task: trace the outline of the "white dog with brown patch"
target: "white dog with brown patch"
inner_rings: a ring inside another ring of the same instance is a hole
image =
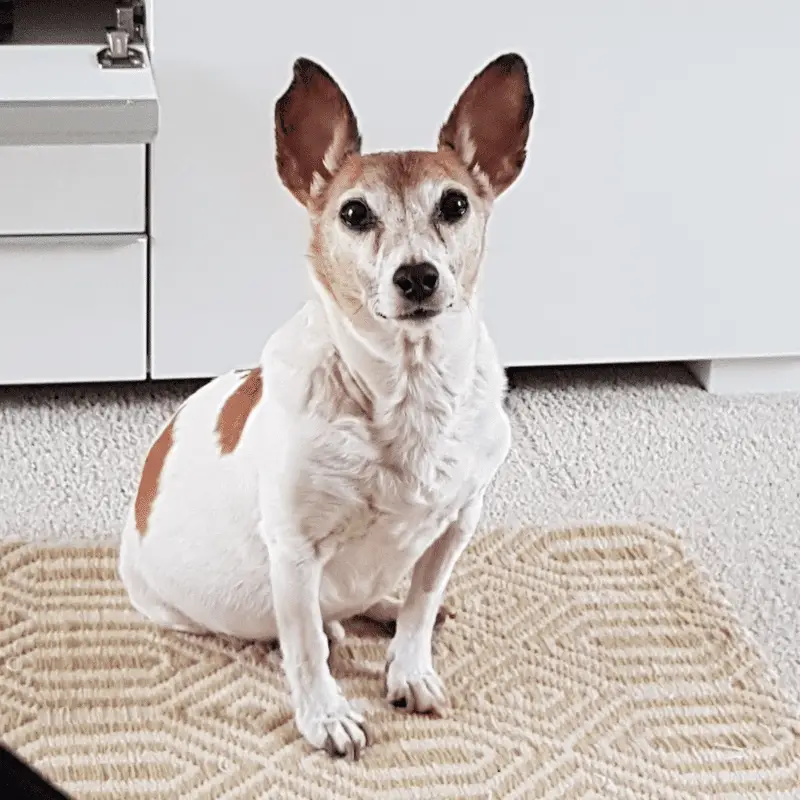
[[[491,62],[467,87],[440,132],[437,151],[360,154],[360,134],[351,105],[325,69],[305,58],[295,62],[293,80],[274,108],[278,171],[285,186],[308,209],[312,231],[309,261],[314,297],[267,342],[258,367],[217,377],[189,398],[160,434],[145,459],[139,489],[122,534],[119,570],[134,607],[154,622],[172,629],[279,641],[298,728],[307,741],[334,754],[357,757],[369,741],[363,718],[342,694],[328,667],[329,637],[341,637],[340,621],[359,615],[397,624],[387,655],[387,699],[409,711],[442,713],[448,701],[432,660],[432,634],[453,567],[477,528],[486,489],[508,452],[511,429],[504,409],[505,377],[479,312],[478,298],[487,223],[494,199],[516,179],[524,164],[533,106],[527,68],[521,56],[507,53]],[[403,603],[391,596],[409,572],[412,584]]]

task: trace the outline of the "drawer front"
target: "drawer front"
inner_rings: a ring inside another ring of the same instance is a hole
[[[145,229],[145,203],[146,165],[144,145],[81,145],[77,146],[0,146],[0,235],[111,233],[143,233]]]
[[[96,236],[90,237],[0,238],[0,372],[0,384],[134,380],[146,378],[146,236]]]

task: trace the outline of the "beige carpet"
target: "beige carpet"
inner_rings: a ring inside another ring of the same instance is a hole
[[[206,798],[210,800],[285,798],[614,798],[797,797],[800,792],[800,721],[775,687],[768,670],[720,594],[686,556],[675,534],[640,526],[490,534],[474,544],[461,561],[448,598],[458,615],[438,632],[435,662],[451,693],[453,707],[447,720],[407,716],[388,707],[382,699],[383,658],[388,639],[383,631],[361,625],[335,657],[336,671],[348,695],[368,707],[376,742],[357,765],[310,752],[294,731],[276,650],[253,644],[158,631],[131,612],[116,577],[114,549],[95,546],[0,545],[0,721],[5,742],[76,798]]]

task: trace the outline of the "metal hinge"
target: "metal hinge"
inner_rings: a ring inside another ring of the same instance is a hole
[[[107,46],[98,52],[97,59],[101,67],[110,69],[119,68],[126,69],[143,67],[145,63],[144,53],[140,48],[132,45],[144,45],[146,33],[145,5],[144,0],[117,0],[115,7],[115,25],[106,28]]]

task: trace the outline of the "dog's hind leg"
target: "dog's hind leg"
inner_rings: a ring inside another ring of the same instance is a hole
[[[397,619],[404,602],[395,596],[386,596],[369,608],[360,616],[371,621],[384,625],[393,626]],[[452,618],[456,615],[444,602],[438,610],[435,626],[440,626],[447,618]]]
[[[323,624],[323,629],[330,646],[335,645],[340,645],[344,640],[346,635],[343,625],[338,621],[332,621]]]
[[[377,623],[384,624],[395,623],[402,607],[402,602],[399,598],[392,596],[386,596],[367,609],[361,616]]]
[[[138,582],[134,587],[129,587],[129,598],[131,605],[139,614],[153,622],[160,627],[179,632],[195,634],[209,634],[208,630],[197,624],[180,612],[162,601],[144,582]]]

